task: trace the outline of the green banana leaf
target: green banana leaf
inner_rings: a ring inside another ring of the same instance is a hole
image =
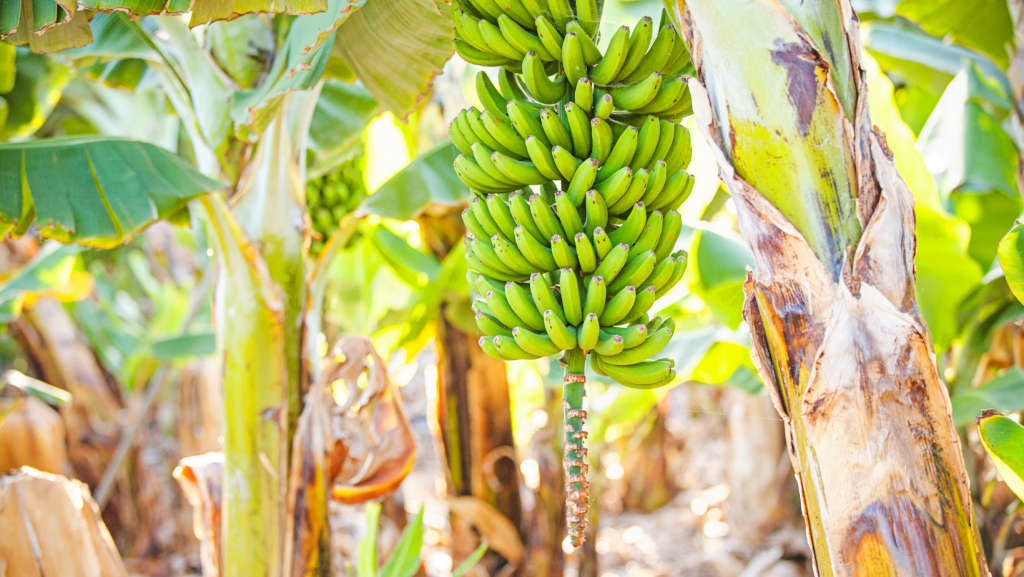
[[[417,515],[404,529],[398,542],[395,546],[379,573],[380,577],[411,577],[417,573],[421,566],[420,554],[422,547],[425,528],[423,519],[425,507],[421,506]]]
[[[355,212],[360,215],[373,215],[400,220],[408,220],[416,217],[432,204],[447,206],[457,206],[465,202],[470,196],[470,191],[461,181],[454,171],[453,164],[458,152],[449,140],[419,156],[386,182],[373,194],[367,197]]]
[[[964,426],[972,422],[987,409],[995,409],[1001,412],[1009,413],[1024,409],[1024,373],[1018,367],[1012,367],[991,381],[979,387],[960,389],[951,397],[953,421],[956,426]]]
[[[952,394],[970,387],[977,375],[979,365],[983,356],[989,352],[994,334],[1008,324],[1024,319],[1024,305],[1013,295],[1004,276],[992,274],[987,281],[968,295],[961,303],[957,312],[958,327],[962,337],[962,348],[957,356],[954,377],[949,384]]]
[[[1014,39],[1013,24],[1007,2],[987,0],[903,0],[896,9],[897,14],[917,22],[927,33],[940,38],[949,36],[958,44],[980,51],[1005,68],[1009,62],[1009,52],[1006,46],[1012,46]]]
[[[64,285],[68,282],[78,254],[82,249],[76,246],[70,246],[51,241],[44,244],[34,258],[11,277],[0,283],[0,323],[11,323],[19,317],[25,296],[31,294],[42,294]]]
[[[356,577],[377,577],[377,562],[378,558],[377,547],[377,541],[380,507],[379,503],[368,502],[365,506],[367,525],[367,531],[365,535],[360,541],[357,547],[357,561],[355,569]]]
[[[1024,499],[1024,427],[1011,419],[992,411],[978,419],[978,431],[984,447],[991,457],[1000,475],[1010,488],[1019,498]]]
[[[202,356],[208,356],[216,353],[216,341],[215,334],[211,331],[206,331],[157,340],[151,343],[151,352],[154,357],[166,361]]]
[[[747,267],[753,267],[753,261],[748,249],[737,236],[710,229],[696,229],[692,237],[692,245],[689,251],[688,275],[692,274],[692,281],[689,285],[691,291],[701,298],[707,305],[719,322],[734,330],[742,323],[742,307],[744,300],[743,288]]]
[[[1006,278],[1006,282],[1018,301],[1024,302],[1024,236],[1022,236],[1022,226],[1021,222],[1015,222],[1012,228],[1000,242],[998,248],[999,263]]]
[[[381,223],[371,227],[366,233],[366,237],[379,252],[384,260],[400,279],[411,287],[420,290],[437,279],[442,267],[437,258],[414,248],[404,239],[393,232]]]
[[[74,75],[69,67],[44,56],[23,52],[17,57],[15,80],[11,91],[5,96],[8,106],[5,124],[0,129],[0,140],[20,140],[32,136],[43,124],[56,105],[62,92]]]
[[[309,148],[319,154],[329,157],[348,147],[365,129],[369,122],[379,112],[379,105],[370,93],[360,84],[343,82],[335,79],[326,79],[315,107],[309,133]]]
[[[157,220],[167,217],[184,208],[189,200],[204,193],[222,188],[223,184],[200,174],[177,155],[147,143],[115,138],[89,137],[47,140],[0,145],[0,214],[0,228],[22,235],[33,223],[43,237],[99,248],[107,248],[121,244]]]
[[[13,370],[6,370],[0,377],[0,392],[8,385],[16,389],[22,394],[34,397],[52,406],[60,406],[70,403],[72,397],[68,392]],[[4,414],[0,414],[0,422],[2,422]]]
[[[399,117],[405,117],[416,108],[429,92],[434,79],[454,52],[449,4],[439,0],[375,0],[357,11],[339,26],[333,49],[333,56],[339,58],[360,80],[379,103]]]

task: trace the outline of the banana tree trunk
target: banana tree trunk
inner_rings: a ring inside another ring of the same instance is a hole
[[[696,119],[717,158],[720,175],[734,197],[740,230],[754,257],[755,267],[745,285],[744,317],[751,328],[753,358],[784,421],[789,449],[799,486],[813,559],[818,576],[963,576],[988,574],[978,541],[959,440],[951,420],[948,393],[936,370],[930,337],[918,311],[915,292],[914,259],[916,244],[913,198],[895,168],[884,135],[869,123],[865,83],[861,72],[858,23],[847,0],[678,0],[673,14],[690,46],[699,78],[689,80]]]

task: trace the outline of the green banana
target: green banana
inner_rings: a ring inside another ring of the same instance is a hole
[[[674,136],[675,132],[673,123],[662,119],[659,123],[660,125],[658,146],[657,146],[647,167],[649,171],[652,170],[654,164],[660,161],[666,162],[666,174],[670,174],[667,170],[667,162],[665,159],[669,151],[674,140]]]
[[[513,20],[519,26],[532,30],[534,25],[534,16],[527,8],[521,0],[505,0],[504,8],[505,14]],[[499,24],[501,19],[499,15]]]
[[[660,122],[658,118],[654,116],[648,116],[642,125],[638,133],[637,147],[633,157],[630,163],[630,167],[635,171],[644,168],[651,159],[657,147],[660,137]]]
[[[490,215],[495,222],[503,236],[507,238],[512,238],[516,224],[513,218],[509,206],[497,195],[491,194],[486,197],[485,202]]]
[[[483,240],[477,239],[472,239],[470,245],[472,252],[483,264],[492,269],[507,275],[511,275],[530,274],[517,271],[504,263],[497,254],[494,247]]]
[[[615,107],[619,109],[630,111],[636,110],[650,103],[657,95],[661,85],[662,77],[660,73],[654,71],[645,79],[635,84],[613,87],[609,89],[609,93],[612,97]]]
[[[497,291],[492,290],[485,294],[486,303],[492,315],[505,326],[510,327],[521,326],[525,324],[513,310],[504,294]]]
[[[466,119],[466,123],[478,141],[485,145],[489,149],[493,151],[499,151],[507,155],[516,156],[515,152],[505,146],[492,136],[490,132],[484,124],[480,112],[474,108],[467,109]]]
[[[549,181],[532,162],[516,160],[497,151],[491,153],[491,158],[498,170],[507,178],[518,184],[515,188],[519,188],[526,185],[539,185]]]
[[[595,35],[588,32],[576,21],[571,21],[566,26],[566,32],[572,32],[576,33],[583,49],[584,59],[588,66],[594,66],[600,62],[602,58],[602,54],[595,42]]]
[[[521,137],[525,139],[532,136],[540,141],[545,148],[549,148],[551,145],[543,131],[539,120],[529,113],[528,107],[518,100],[509,100],[506,107],[507,112],[512,125]]]
[[[586,77],[582,77],[576,84],[573,101],[576,105],[586,113],[590,113],[593,107],[594,87],[593,83]]]
[[[551,251],[555,262],[559,268],[575,268],[578,264],[578,260],[574,251],[564,239],[560,235],[556,235],[551,238]]]
[[[484,295],[491,290],[497,290],[504,293],[504,284],[496,281],[482,274],[476,273],[476,281],[474,285],[480,295]]]
[[[559,191],[555,193],[555,205],[556,213],[563,228],[566,233],[566,238],[574,238],[576,234],[584,231],[584,227],[576,207],[567,193]]]
[[[504,66],[516,63],[516,60],[510,59],[503,56],[481,50],[474,47],[466,41],[457,37],[453,42],[456,51],[463,59],[472,64],[480,66]]]
[[[536,270],[515,244],[503,235],[499,234],[495,234],[491,238],[492,247],[499,260],[515,273],[527,275],[530,274]]]
[[[457,35],[463,40],[476,49],[486,53],[493,54],[489,47],[480,35],[477,21],[478,19],[462,10],[454,9],[452,13],[453,22],[456,28]]]
[[[521,160],[528,158],[528,154],[524,140],[511,125],[508,119],[504,118],[504,114],[498,114],[485,110],[481,115],[481,120],[490,135],[501,145],[506,149],[512,152],[514,157]]]
[[[518,317],[523,321],[522,325],[536,331],[544,329],[543,316],[537,308],[530,293],[517,283],[513,282],[508,282],[505,286],[505,295],[509,304]]]
[[[465,256],[469,268],[489,277],[497,280],[506,281],[521,281],[525,279],[525,275],[515,274],[508,274],[497,270],[482,263],[482,262],[473,252],[467,252]]]
[[[566,318],[566,322],[570,325],[577,326],[582,322],[583,316],[583,311],[579,285],[579,279],[574,271],[575,267],[565,267],[560,270],[559,287],[563,309]]]
[[[528,52],[522,60],[523,73],[522,77],[528,89],[536,100],[545,104],[554,104],[560,101],[568,87],[568,83],[564,76],[559,76],[554,82],[549,78],[539,57],[536,52]]]
[[[600,326],[597,315],[589,312],[583,320],[577,331],[577,343],[579,347],[585,351],[591,351],[596,345],[600,336]]]
[[[592,188],[599,173],[600,169],[600,163],[595,159],[589,158],[584,160],[571,179],[568,186],[565,191],[571,199],[574,206],[580,206],[584,200],[586,192]]]
[[[687,254],[681,250],[671,256],[675,256],[675,265],[673,273],[668,282],[656,291],[656,297],[660,298],[674,287],[682,277],[687,267]]]
[[[588,69],[584,58],[582,46],[575,32],[568,32],[563,39],[561,58],[562,65],[567,79],[571,86],[575,87],[579,80],[587,75]]]
[[[640,287],[643,283],[651,274],[656,264],[655,255],[654,251],[648,251],[626,261],[627,263],[616,277],[608,286],[608,291],[616,293],[628,286]]]
[[[631,245],[635,242],[642,232],[646,223],[647,217],[646,211],[642,203],[637,202],[633,207],[623,224],[618,228],[610,233],[609,236],[613,244],[622,244]]]
[[[622,80],[635,70],[646,54],[653,35],[653,20],[649,17],[645,15],[634,28],[629,41],[629,46],[626,57],[623,63],[615,77],[616,80]]]
[[[604,259],[607,254],[612,250],[613,246],[609,237],[601,227],[594,229],[593,237],[593,241],[596,253],[599,260]]]
[[[543,44],[538,37],[527,31],[509,16],[504,14],[498,17],[498,23],[499,29],[507,42],[513,47],[524,55],[529,52],[536,52],[541,59],[547,61],[554,61],[559,60],[554,55],[547,51]],[[532,19],[530,19],[530,24],[533,24]]]
[[[562,351],[562,349],[555,345],[552,339],[546,334],[546,330],[543,327],[539,330],[545,331],[543,334],[538,334],[526,329],[522,327],[516,327],[511,332],[516,343],[525,351],[538,357],[554,355]]]
[[[548,52],[552,54],[561,54],[564,38],[552,22],[543,15],[538,15],[535,19],[535,24],[538,32],[538,36]]]
[[[544,315],[547,334],[555,345],[563,350],[572,350],[576,348],[577,342],[575,331],[568,328],[563,320],[552,310],[545,310]]]
[[[478,344],[483,351],[489,356],[496,359],[504,361],[519,360],[505,355],[498,351],[493,342],[493,337],[481,337],[478,342]]]
[[[685,42],[682,42],[677,39],[671,55],[661,71],[667,77],[673,77],[678,76],[692,64],[689,52]]]
[[[552,311],[559,320],[564,323],[566,320],[562,307],[555,297],[554,292],[545,275],[537,273],[530,276],[530,283],[531,293],[538,310],[547,311]]]
[[[490,20],[495,20],[503,12],[495,0],[468,0],[462,5],[470,7],[478,14],[483,17]]]
[[[629,245],[619,244],[614,246],[600,262],[594,274],[599,275],[604,277],[607,283],[613,282],[616,277],[625,265],[629,249]]]
[[[509,358],[517,360],[530,360],[538,358],[542,355],[531,354],[520,347],[513,337],[507,337],[499,335],[492,338],[492,342],[499,353]]]
[[[650,287],[657,291],[665,285],[671,277],[674,271],[675,261],[674,257],[668,256],[658,262],[651,273],[639,290],[644,290]]]
[[[676,78],[666,81],[663,74],[662,82],[657,94],[650,102],[633,111],[638,114],[657,114],[665,112],[681,102],[683,98],[687,95],[687,87],[685,79],[681,78]]]
[[[494,234],[501,232],[496,223],[491,216],[488,208],[483,200],[478,197],[474,197],[470,202],[470,208],[478,224],[486,233],[486,235],[478,235],[474,234],[478,239],[486,241]]]
[[[676,175],[667,181],[665,186],[659,195],[657,200],[651,208],[665,211],[677,209],[692,191],[695,182],[692,176],[681,169]]]
[[[644,361],[661,352],[668,343],[673,333],[671,330],[663,329],[659,329],[652,334],[640,345],[627,349],[617,354],[609,355],[602,354],[601,362],[605,364],[618,366],[631,365]]]
[[[536,18],[548,13],[546,0],[522,0],[523,5],[529,13],[534,21],[533,27],[535,28],[536,24],[535,23]]]
[[[475,318],[478,329],[482,335],[493,337],[499,335],[512,336],[513,332],[500,324],[497,320],[482,312],[475,312]]]
[[[572,102],[567,102],[564,108],[567,117],[569,130],[573,145],[573,152],[576,157],[581,158],[586,158],[590,155],[591,149],[591,129],[589,124],[590,120],[582,108]]]
[[[635,68],[622,79],[624,83],[634,83],[639,81],[654,72],[660,72],[667,63],[673,51],[677,38],[676,30],[671,26],[664,26],[659,29],[658,34],[654,42]]]
[[[596,269],[597,263],[597,257],[593,245],[588,237],[585,233],[578,233],[575,238],[575,245],[580,268],[583,273],[591,273]]]
[[[624,131],[617,139],[614,146],[599,171],[597,176],[598,181],[602,181],[623,167],[628,166],[635,152],[638,136],[638,131],[635,127],[629,126]]]
[[[660,160],[655,162],[653,170],[649,170],[649,177],[645,192],[639,201],[644,203],[646,206],[650,206],[659,196],[666,182],[667,172],[667,164]]]
[[[650,180],[650,175],[646,169],[642,169],[635,173],[625,193],[613,204],[609,206],[609,213],[612,215],[620,215],[635,206],[645,194]]]
[[[485,108],[489,112],[500,118],[505,122],[510,122],[506,112],[508,100],[503,97],[485,72],[479,71],[476,77],[476,89],[478,97]]]
[[[654,388],[670,383],[674,377],[674,372],[671,361],[665,359],[654,361],[646,361],[632,365],[622,366],[608,365],[597,355],[591,355],[591,364],[595,371],[600,371],[609,377],[624,385],[637,388]]]
[[[600,14],[596,0],[577,0],[575,5],[578,24],[583,27],[587,35],[592,37],[596,34],[600,20]]]
[[[626,193],[631,185],[633,178],[633,172],[627,165],[614,173],[609,178],[597,183],[595,189],[604,197],[605,203],[608,207],[609,213],[612,206],[616,204]]]
[[[515,100],[523,103],[527,103],[529,99],[521,87],[517,79],[517,75],[507,67],[498,68],[498,84],[499,92],[509,100]],[[521,69],[521,62],[516,63]]]
[[[490,238],[490,234],[483,228],[473,213],[471,209],[468,208],[463,210],[462,215],[463,221],[470,235],[478,239],[483,239]]]
[[[619,72],[626,58],[629,46],[629,26],[621,26],[614,34],[610,40],[606,50],[600,61],[591,68],[589,77],[595,85],[602,86],[610,84]]]
[[[628,286],[608,300],[602,313],[598,318],[602,326],[607,326],[617,324],[625,318],[633,306],[635,299],[635,286]]]
[[[587,235],[593,235],[595,229],[606,227],[608,220],[608,208],[602,195],[596,190],[591,190],[586,193],[585,208],[585,213],[586,217],[584,225],[584,230]]]
[[[518,183],[515,181],[506,177],[494,164],[491,157],[492,151],[489,150],[482,144],[478,142],[472,145],[473,153],[472,158],[476,165],[488,177],[497,181],[500,185],[508,187],[517,187]],[[460,169],[467,172],[472,176],[476,169],[465,161],[457,161],[463,163]],[[472,178],[482,178],[477,175]]]
[[[541,243],[547,245],[551,237],[558,235],[565,238],[566,234],[554,212],[544,199],[539,195],[532,195],[529,201],[530,211],[532,216],[543,236]]]
[[[552,146],[560,146],[568,150],[572,150],[573,146],[570,132],[558,117],[557,113],[552,113],[551,109],[546,108],[541,110],[540,115],[540,122],[545,136]]]
[[[573,10],[569,0],[547,0],[549,10],[553,18],[559,29],[564,30],[567,23],[573,19]]]
[[[583,312],[588,315],[593,314],[600,316],[603,312],[606,305],[607,295],[606,285],[603,278],[599,274],[591,277],[588,285],[583,307]]]
[[[525,141],[529,156],[539,172],[549,180],[557,180],[563,177],[551,152],[536,135],[528,135]]]
[[[674,174],[675,172],[688,166],[692,153],[689,131],[680,124],[673,124],[674,134],[672,146],[666,154],[665,159],[668,165],[669,174]]]
[[[662,232],[660,236],[659,241],[654,250],[659,261],[670,255],[681,233],[682,221],[681,216],[675,209],[664,213],[664,220]]]
[[[615,107],[614,99],[610,93],[604,92],[597,97],[594,113],[595,117],[607,120],[614,111]]]
[[[534,270],[547,271],[554,270],[558,267],[553,257],[551,249],[548,248],[526,231],[524,227],[520,226],[515,229],[515,237],[516,245],[527,260],[534,266]]]
[[[453,143],[462,154],[468,155],[472,155],[472,141],[465,138],[458,125],[457,116],[449,125],[449,135]]]
[[[592,148],[590,157],[597,159],[599,163],[604,163],[610,154],[614,144],[614,139],[611,127],[605,120],[598,117],[591,118],[591,134]]]
[[[648,329],[647,325],[641,324],[624,327],[609,327],[604,330],[611,334],[615,334],[623,337],[623,341],[624,349],[630,349],[643,343],[646,339],[648,335]]]
[[[523,193],[519,191],[515,191],[510,193],[508,198],[510,211],[515,224],[522,226],[541,243],[544,237],[532,216],[530,212],[530,206]],[[514,228],[512,234],[508,238],[514,238]]]
[[[624,340],[622,336],[616,335],[609,335],[605,336],[601,335],[596,346],[593,349],[594,353],[602,356],[609,355],[615,355],[622,352],[624,345]]]
[[[551,150],[551,154],[556,168],[562,179],[567,180],[571,180],[582,163],[582,161],[576,158],[573,154],[563,147],[559,145],[555,145]]]
[[[640,254],[650,251],[656,256],[655,249],[662,233],[664,217],[660,211],[653,211],[647,217],[643,230],[637,239],[632,243],[628,258],[631,259]]]
[[[502,34],[500,29],[489,21],[481,18],[478,23],[480,34],[484,41],[493,52],[512,60],[522,60],[526,55],[524,52],[517,49],[508,42]]]

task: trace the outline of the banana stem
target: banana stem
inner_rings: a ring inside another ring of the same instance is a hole
[[[589,505],[589,484],[586,477],[588,471],[586,442],[587,432],[582,430],[587,411],[582,409],[586,381],[584,373],[586,354],[582,349],[577,348],[566,352],[561,360],[565,372],[563,384],[564,430],[565,434],[563,454],[566,484],[567,526],[572,545],[578,548],[583,542],[587,524]]]

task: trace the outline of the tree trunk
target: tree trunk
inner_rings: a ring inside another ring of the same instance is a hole
[[[718,161],[720,175],[735,199],[740,230],[754,257],[755,271],[747,277],[744,316],[751,328],[752,356],[784,422],[818,576],[859,576],[986,575],[984,557],[978,543],[967,478],[945,388],[936,370],[930,337],[918,311],[914,286],[915,224],[913,198],[896,171],[883,134],[869,124],[865,82],[861,73],[858,23],[847,0],[804,2],[793,0],[697,0],[677,3],[674,16],[692,51],[699,78],[690,80],[695,116]]]
[[[519,474],[512,429],[509,389],[504,362],[489,357],[478,347],[476,335],[466,333],[449,321],[447,308],[455,305],[444,303],[441,308],[437,323],[438,374],[437,387],[437,410],[447,471],[448,493],[453,496],[474,496],[495,507],[516,527],[522,540],[522,508],[519,487]],[[427,244],[439,259],[443,259],[464,233],[460,219],[450,215],[440,218],[427,217],[421,220]],[[458,566],[478,545],[476,536],[467,533],[469,526],[453,518],[453,563]],[[505,565],[501,558],[485,558],[483,564],[495,573]],[[496,557],[497,553],[489,552],[488,556]]]

